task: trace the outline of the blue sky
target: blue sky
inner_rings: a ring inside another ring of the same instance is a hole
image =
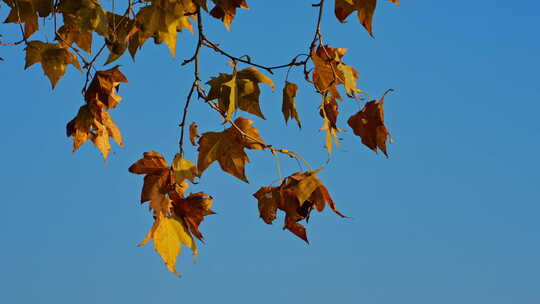
[[[148,43],[134,62],[126,55],[119,62],[130,83],[119,90],[124,102],[110,113],[123,132],[126,148],[114,147],[106,163],[89,143],[73,154],[71,139],[65,138],[65,126],[83,102],[80,92],[85,77],[71,67],[53,92],[38,64],[25,71],[22,47],[0,47],[3,109],[0,130],[4,168],[0,177],[3,193],[3,218],[0,224],[0,284],[1,303],[174,303],[178,302],[273,303],[466,303],[539,303],[540,210],[539,137],[540,86],[537,73],[540,68],[539,3],[509,6],[507,1],[403,1],[401,7],[380,0],[374,23],[375,39],[370,38],[352,15],[346,25],[336,22],[330,0],[322,23],[326,43],[350,49],[344,59],[360,72],[359,87],[376,97],[389,88],[396,89],[385,100],[386,123],[395,141],[389,148],[389,160],[368,150],[351,132],[343,133],[344,140],[320,175],[341,211],[352,218],[343,220],[329,211],[313,214],[308,227],[310,246],[280,228],[282,216],[270,227],[258,217],[257,202],[250,194],[278,178],[270,153],[251,151],[247,174],[251,184],[245,184],[212,166],[192,191],[205,191],[214,197],[216,215],[208,216],[200,228],[205,236],[196,264],[186,249],[179,258],[180,279],[169,273],[151,245],[136,248],[153,221],[146,207],[138,203],[143,177],[129,174],[126,169],[146,151],[159,151],[170,160],[176,154],[181,110],[191,82],[192,69],[178,64],[193,53],[195,37],[188,33],[179,34],[176,58],[171,58],[165,46]],[[250,54],[254,60],[269,65],[287,63],[293,55],[304,51],[311,40],[316,14],[309,1],[250,1],[250,11],[240,11],[228,33],[219,22],[206,18],[207,35],[233,54]],[[292,122],[286,127],[280,112],[284,70],[272,75],[278,90],[263,89],[261,103],[267,122],[251,116],[266,142],[296,150],[316,168],[327,161],[317,108],[320,99],[302,79],[302,73],[294,70],[289,78],[300,85],[297,101],[304,128],[300,132]],[[220,120],[201,102],[194,102],[189,121],[196,121],[201,131],[221,131]],[[201,61],[203,79],[231,70],[225,60],[206,48]],[[339,125],[347,129],[346,119],[360,107],[357,102],[342,102]],[[13,25],[0,26],[5,41],[15,40]],[[298,171],[295,161],[282,159],[283,173]],[[187,157],[195,161],[195,150],[188,146]],[[8,10],[2,6],[0,16],[3,21]]]

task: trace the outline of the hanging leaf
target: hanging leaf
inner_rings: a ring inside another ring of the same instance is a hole
[[[238,8],[249,9],[247,5],[246,0],[211,0],[215,4],[214,8],[210,11],[210,15],[211,15],[215,18],[220,19],[224,24],[228,31],[230,30],[230,26],[232,22],[236,15],[236,9]]]
[[[391,137],[384,123],[384,113],[383,106],[385,95],[393,90],[388,90],[383,95],[379,101],[374,100],[369,102],[358,112],[350,117],[348,121],[349,126],[353,129],[355,135],[361,137],[361,142],[375,152],[379,149],[388,157],[386,143],[388,137]]]
[[[65,73],[68,64],[72,65],[80,71],[82,70],[76,56],[68,49],[59,44],[47,43],[40,41],[30,41],[25,49],[26,51],[26,58],[25,69],[26,69],[36,63],[40,62],[45,75],[50,79],[53,90],[59,80]]]
[[[290,118],[294,118],[297,123],[299,128],[301,128],[301,124],[299,116],[296,109],[295,98],[297,93],[298,87],[295,83],[293,83],[286,81],[283,90],[283,96],[282,111],[286,124]]]
[[[358,18],[360,22],[365,28],[371,36],[373,36],[372,29],[372,23],[373,17],[377,2],[377,0],[335,0],[335,14],[337,18],[340,22],[344,23],[347,18],[352,12],[357,11]],[[399,0],[388,0],[391,2],[400,5]]]

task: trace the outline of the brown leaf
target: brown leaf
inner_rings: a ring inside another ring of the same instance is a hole
[[[372,31],[372,21],[377,2],[377,0],[335,0],[335,14],[337,18],[340,22],[344,23],[347,18],[352,12],[357,11],[359,22],[365,27],[369,34],[373,36]],[[399,5],[399,0],[388,0],[391,2]]]
[[[386,145],[387,139],[390,135],[384,123],[384,112],[383,108],[384,98],[388,92],[393,91],[391,90],[386,91],[378,102],[375,100],[369,102],[358,112],[350,117],[348,121],[349,126],[353,129],[355,135],[360,136],[362,143],[375,152],[379,149],[388,157]]]
[[[108,70],[96,72],[88,88],[85,93],[85,99],[87,103],[96,105],[98,107],[103,110],[115,108],[119,104],[122,98],[116,94],[118,88],[121,82],[128,83],[127,78],[119,71],[119,66],[116,66]]]
[[[200,137],[198,133],[198,127],[196,123],[194,122],[192,122],[189,127],[189,133],[190,141],[193,146],[197,146],[197,139]]]
[[[173,211],[176,216],[184,219],[188,226],[191,233],[196,236],[200,240],[204,239],[199,230],[199,226],[204,219],[205,216],[216,213],[211,210],[212,202],[212,197],[207,194],[202,192],[190,194],[187,198],[178,198],[173,201]]]
[[[337,88],[337,85],[343,85],[347,94],[352,97],[360,91],[356,86],[356,82],[358,79],[358,72],[352,67],[345,64],[342,59],[348,49],[341,48],[333,48],[329,46],[321,45],[311,54],[311,58],[315,67],[312,74],[312,79],[315,87],[320,93],[325,94],[328,92],[334,99],[343,100]]]
[[[244,149],[252,149],[261,150],[265,148],[262,138],[258,134],[258,130],[252,126],[253,122],[250,120],[239,116],[234,123],[242,132],[238,130],[233,126],[221,132],[208,132],[203,134],[199,140],[199,152],[197,165],[200,176],[214,161],[218,161],[222,170],[248,183],[248,181],[245,175],[245,164],[250,161]]]
[[[320,213],[327,203],[335,213],[342,217],[346,217],[338,211],[324,184],[318,179],[316,175],[321,169],[302,173],[297,172],[285,178],[279,187],[262,187],[253,195],[258,201],[260,216],[267,224],[271,224],[276,217],[276,211],[281,210],[285,212],[285,216],[284,229],[287,229],[308,243],[307,235],[305,227],[297,222],[305,219],[308,220],[311,212],[315,207]]]
[[[248,9],[247,5],[246,0],[212,0],[216,6],[209,13],[215,18],[222,20],[227,30],[230,30],[230,26],[233,20],[236,15],[236,9],[239,8]]]
[[[26,51],[26,58],[25,69],[36,63],[40,62],[45,75],[49,78],[53,89],[59,80],[65,73],[68,64],[72,65],[81,71],[82,70],[77,60],[77,58],[71,51],[60,44],[47,43],[40,41],[30,41],[25,49]]]
[[[284,116],[286,123],[288,122],[289,118],[294,118],[297,123],[299,128],[301,128],[301,123],[296,109],[295,98],[297,93],[298,87],[295,83],[293,83],[286,81],[285,86],[283,89],[283,95],[282,112]]]
[[[129,172],[136,174],[154,174],[159,175],[165,170],[169,170],[169,166],[164,158],[160,153],[156,152],[145,152],[142,158],[137,161],[128,168]]]
[[[321,130],[326,131],[326,137],[325,144],[329,155],[332,155],[332,150],[333,144],[339,145],[339,138],[336,132],[343,131],[337,127],[337,118],[339,114],[338,105],[335,98],[331,97],[327,98],[323,96],[323,104],[320,108],[320,115],[323,119],[323,125]]]

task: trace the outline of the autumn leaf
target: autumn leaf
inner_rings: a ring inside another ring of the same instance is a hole
[[[285,178],[279,187],[262,187],[253,195],[258,201],[260,216],[267,224],[271,224],[276,217],[277,210],[281,210],[285,212],[284,229],[288,230],[308,243],[307,233],[305,227],[297,222],[304,220],[308,221],[311,211],[315,209],[320,212],[324,210],[327,203],[335,213],[342,217],[346,217],[338,211],[327,189],[322,182],[318,179],[316,175],[321,169],[318,170],[301,173],[297,172]]]
[[[297,112],[295,101],[296,94],[299,87],[294,83],[286,81],[283,90],[283,96],[282,111],[286,124],[290,118],[294,118],[297,123],[299,128],[301,128],[301,122]]]
[[[204,219],[205,216],[216,213],[211,210],[212,202],[212,197],[207,194],[202,192],[190,194],[187,198],[180,197],[173,200],[172,207],[173,205],[173,211],[176,216],[185,220],[190,232],[200,240],[202,240],[203,236],[199,230],[199,226]]]
[[[240,117],[233,122],[239,131],[233,126],[221,132],[208,132],[203,134],[199,140],[199,151],[197,167],[200,175],[215,161],[218,161],[222,170],[248,183],[248,181],[245,175],[245,164],[250,161],[244,149],[250,149],[261,150],[265,148],[262,138],[258,134],[258,130],[252,126],[253,122],[251,120]]]
[[[194,3],[190,1],[181,1],[181,3],[170,3],[173,1],[150,0],[151,4],[140,9],[135,18],[139,24],[140,34],[135,36],[136,40],[130,40],[130,49],[133,57],[137,49],[141,47],[148,38],[152,37],[157,45],[165,42],[173,58],[175,55],[177,37],[177,33],[186,28],[191,31],[193,30],[188,14],[196,11],[196,7]]]
[[[323,96],[323,103],[320,108],[319,114],[323,119],[323,125],[320,129],[326,132],[326,136],[325,145],[327,149],[328,154],[331,155],[332,151],[333,144],[339,145],[339,138],[337,132],[343,131],[337,127],[337,118],[339,114],[338,105],[334,97],[327,97]]]
[[[256,69],[251,67],[238,71],[234,69],[233,74],[222,73],[217,77],[213,77],[207,83],[211,87],[206,100],[211,101],[217,99],[219,107],[229,120],[234,112],[237,108],[257,116],[261,118],[266,119],[261,111],[259,102],[260,92],[259,84],[262,83],[269,85],[274,90],[274,84],[271,79]]]
[[[311,53],[311,58],[315,67],[312,74],[312,79],[316,89],[323,94],[329,92],[332,97],[339,100],[343,100],[337,88],[337,85],[343,85],[348,96],[355,97],[357,93],[361,91],[357,87],[356,82],[358,79],[358,72],[352,67],[345,64],[342,59],[348,49],[341,48],[333,48],[329,46],[321,45]]]
[[[177,275],[179,275],[175,268],[177,257],[180,254],[182,245],[190,248],[195,256],[197,255],[197,250],[195,242],[188,230],[188,227],[183,219],[173,215],[173,216],[158,215],[151,229],[143,241],[137,246],[143,246],[151,240],[153,239],[156,252],[161,256],[167,267],[170,271]]]
[[[352,12],[357,11],[358,18],[360,22],[366,29],[371,36],[373,36],[372,29],[372,23],[373,17],[377,2],[377,0],[335,0],[335,14],[337,18],[340,22],[344,23],[347,18]],[[399,0],[388,0],[391,2],[400,5]]]
[[[92,31],[82,32],[78,28],[72,25],[64,25],[58,29],[57,34],[57,41],[62,45],[68,47],[75,43],[79,47],[86,52],[90,54],[91,53],[92,39]]]
[[[107,12],[108,26],[107,38],[105,41],[106,45],[110,52],[105,64],[108,64],[116,60],[122,56],[128,47],[130,39],[133,35],[139,31],[139,29],[136,24],[136,21],[127,17]]]
[[[188,160],[183,158],[181,154],[176,154],[173,161],[173,166],[172,166],[175,179],[177,184],[180,184],[184,179],[188,179],[192,182],[195,182],[195,178],[198,177],[198,173],[197,168],[194,163]]]
[[[40,41],[29,41],[25,49],[26,51],[25,69],[39,62],[40,62],[45,75],[49,78],[53,89],[59,80],[65,73],[68,64],[72,65],[80,71],[82,71],[76,56],[68,49],[62,46],[61,44],[47,43]]]
[[[198,127],[196,123],[194,122],[192,122],[189,127],[189,135],[190,141],[193,146],[196,146],[197,144],[197,139],[200,137],[198,133]]]
[[[386,145],[386,142],[389,136],[391,141],[391,137],[384,123],[384,114],[383,105],[386,94],[392,91],[392,89],[386,91],[378,102],[375,100],[369,102],[358,112],[350,117],[348,121],[349,126],[353,129],[355,135],[361,137],[361,142],[375,152],[379,149],[388,157]]]
[[[233,20],[236,15],[236,9],[238,8],[249,9],[247,5],[246,0],[211,0],[215,4],[214,8],[210,11],[210,15],[218,19],[222,20],[227,30],[230,30],[230,26]]]
[[[39,29],[38,17],[46,17],[52,12],[52,1],[44,0],[3,0],[12,9],[4,22],[5,23],[24,24],[23,29],[23,36],[26,40]]]
[[[96,105],[98,107],[103,110],[107,109],[111,109],[117,106],[121,102],[122,98],[116,94],[118,88],[121,83],[128,83],[127,78],[119,71],[119,66],[116,66],[108,70],[96,72],[88,88],[85,93],[85,99],[87,103]]]
[[[105,10],[100,6],[98,1],[92,0],[61,0],[58,5],[58,10],[62,13],[64,25],[71,26],[77,28],[79,32],[83,33],[90,32],[95,32],[102,37],[106,37],[108,33],[108,27],[109,29],[107,14]]]
[[[145,152],[142,158],[137,161],[128,168],[129,172],[136,174],[153,174],[157,175],[161,174],[164,170],[168,170],[169,166],[167,162],[161,154],[157,152]]]

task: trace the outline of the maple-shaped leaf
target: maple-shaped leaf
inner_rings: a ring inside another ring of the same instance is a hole
[[[73,25],[64,25],[58,29],[57,34],[57,40],[60,44],[65,45],[68,47],[74,43],[80,48],[86,52],[90,54],[91,53],[92,39],[92,31],[81,32],[79,28],[78,28]]]
[[[108,70],[96,72],[88,88],[85,93],[85,99],[87,103],[95,105],[101,109],[111,109],[117,106],[122,99],[121,97],[116,94],[118,88],[121,82],[128,83],[127,78],[119,71],[119,66],[116,66]]]
[[[323,119],[323,125],[321,130],[326,131],[326,136],[325,145],[330,156],[332,154],[332,150],[333,144],[339,145],[339,138],[336,133],[343,130],[337,127],[337,118],[339,114],[338,105],[334,97],[327,97],[323,96],[323,104],[320,108],[319,114]]]
[[[213,77],[207,83],[211,87],[206,99],[209,101],[217,99],[218,105],[222,112],[226,114],[228,120],[237,108],[257,116],[261,118],[266,119],[261,111],[259,102],[260,92],[259,84],[262,83],[269,85],[274,89],[274,84],[272,80],[255,68],[250,67],[239,71],[234,70],[232,74],[221,73],[219,77]]]
[[[71,51],[60,44],[48,43],[40,41],[29,41],[25,49],[26,50],[25,69],[26,69],[36,63],[40,62],[44,73],[49,79],[53,89],[59,80],[65,73],[68,64],[72,65],[80,71],[82,71],[76,56]]]
[[[283,94],[282,111],[286,124],[290,118],[294,118],[297,123],[299,128],[301,128],[301,122],[296,108],[295,99],[297,93],[298,87],[295,83],[293,83],[286,81],[283,90]]]
[[[182,245],[190,248],[195,256],[197,255],[197,250],[195,242],[189,231],[184,219],[178,217],[173,215],[172,216],[158,215],[152,227],[142,242],[138,246],[144,245],[153,239],[155,249],[165,262],[167,268],[176,275],[179,275],[175,268],[177,257],[180,254]]]
[[[348,49],[341,48],[333,48],[329,46],[321,45],[311,53],[311,58],[315,67],[313,71],[312,78],[315,88],[324,95],[328,91],[332,97],[339,100],[343,100],[337,88],[337,85],[343,85],[348,96],[354,97],[360,91],[355,84],[358,79],[358,72],[352,67],[345,64],[342,59]]]
[[[196,5],[191,1],[150,0],[151,4],[140,9],[135,18],[139,25],[140,31],[138,35],[134,35],[134,40],[130,40],[130,51],[133,57],[137,49],[141,47],[148,38],[152,37],[156,44],[165,43],[169,49],[172,56],[175,56],[177,33],[186,28],[192,32],[192,25],[188,16],[196,11]]]
[[[390,89],[385,92],[379,101],[373,100],[369,102],[358,112],[350,117],[348,121],[349,126],[353,129],[355,135],[361,137],[361,142],[375,152],[379,149],[388,157],[386,145],[386,142],[389,136],[391,141],[391,137],[384,123],[384,113],[383,106],[385,95],[393,90]]]
[[[212,202],[212,197],[207,194],[202,192],[190,194],[187,198],[180,197],[174,198],[172,204],[173,212],[176,216],[185,220],[190,232],[202,241],[203,237],[199,230],[199,226],[204,219],[205,216],[216,213],[211,210]]]
[[[308,243],[307,235],[305,227],[297,222],[304,219],[308,220],[311,212],[314,208],[320,212],[324,210],[327,203],[335,213],[342,217],[346,217],[337,210],[336,206],[323,183],[318,179],[316,175],[321,169],[302,173],[297,172],[285,178],[279,187],[262,187],[253,195],[258,201],[260,216],[267,224],[271,224],[276,217],[276,211],[281,210],[285,212],[284,230],[285,228]]]
[[[106,45],[110,52],[109,56],[105,64],[108,64],[116,60],[122,56],[128,47],[130,39],[139,29],[136,24],[136,21],[127,17],[107,12],[108,25],[109,27],[106,39]]]
[[[129,167],[128,171],[137,174],[145,174],[143,187],[141,193],[141,203],[148,201],[150,201],[150,208],[157,214],[161,214],[168,215],[172,206],[172,200],[168,197],[168,193],[174,189],[173,181],[170,167],[162,155],[156,152],[145,152],[142,158],[137,161]]]
[[[172,166],[175,179],[177,184],[180,184],[184,179],[188,179],[192,182],[195,182],[195,178],[198,177],[198,173],[197,168],[194,163],[184,158],[183,158],[181,154],[176,154],[173,161],[173,166]]]
[[[262,138],[258,134],[258,130],[252,126],[253,121],[240,117],[234,121],[234,124],[241,132],[233,126],[221,132],[209,132],[202,134],[199,140],[199,152],[197,165],[200,176],[214,161],[218,161],[222,170],[248,183],[248,181],[245,175],[245,164],[250,161],[244,149],[250,149],[261,150],[265,148]]]
[[[197,139],[200,137],[198,133],[198,127],[196,123],[194,122],[192,122],[189,127],[189,135],[190,141],[193,146],[196,146],[197,144]]]
[[[377,0],[335,0],[335,14],[337,18],[340,22],[344,23],[347,18],[352,12],[357,11],[358,18],[360,22],[365,28],[371,36],[373,36],[372,29],[372,22],[377,2]],[[400,5],[399,0],[388,0],[391,2]]]
[[[111,148],[109,142],[109,138],[113,138],[120,146],[123,146],[122,137],[120,131],[112,119],[109,113],[102,111],[94,105],[89,104],[81,107],[76,117],[67,124],[66,128],[68,137],[73,137],[73,152],[77,151],[82,144],[83,144],[90,139],[101,152],[105,160],[106,159]]]
[[[93,0],[61,0],[58,5],[59,12],[62,13],[64,25],[76,27],[81,33],[91,32],[95,32],[101,36],[106,37],[109,29],[108,20],[106,11],[100,6],[99,1]]]
[[[52,1],[46,0],[2,0],[12,9],[4,22],[5,23],[24,24],[23,29],[23,35],[26,40],[28,38],[39,29],[38,17],[46,17],[52,12]]]
[[[236,15],[236,9],[238,8],[249,9],[247,5],[246,0],[211,0],[215,4],[214,8],[210,12],[210,16],[211,14],[214,18],[221,19],[228,31],[230,30],[230,26],[233,20]]]

